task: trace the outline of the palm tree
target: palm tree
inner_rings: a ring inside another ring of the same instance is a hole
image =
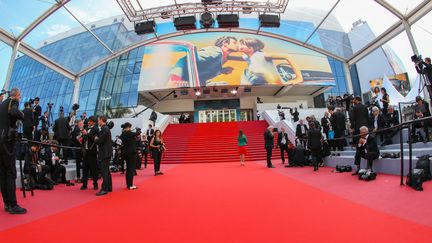
[[[128,114],[132,113],[131,112],[127,107],[122,107],[124,106],[120,103],[117,108],[113,108],[109,105],[106,106],[106,114],[109,119],[117,118],[121,118]]]

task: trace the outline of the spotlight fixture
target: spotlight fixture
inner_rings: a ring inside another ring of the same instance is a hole
[[[168,15],[169,13],[165,11],[161,13],[161,18],[164,19],[168,19],[171,17]]]
[[[259,17],[260,27],[273,27],[275,28],[280,27],[280,19],[279,15],[275,15],[261,14]]]
[[[205,28],[209,28],[213,27],[214,23],[213,15],[209,12],[204,12],[201,16],[200,22],[202,27]]]
[[[236,95],[238,92],[238,87],[235,88],[231,90],[231,94]]]
[[[173,92],[173,97],[176,98],[179,96],[177,95],[175,89]]]
[[[226,28],[239,27],[239,15],[237,14],[221,14],[217,16],[218,24],[220,28]]]
[[[145,22],[136,23],[135,26],[135,31],[137,34],[138,35],[146,34],[155,32],[155,21],[147,21]]]
[[[174,18],[174,26],[175,26],[177,30],[185,30],[196,29],[196,20],[195,16],[187,16],[183,17],[180,17]]]
[[[194,88],[195,92],[196,97],[197,96],[201,96],[201,92],[199,90],[195,89]]]
[[[213,87],[213,92],[216,92],[214,93],[218,92],[218,89],[216,87]]]

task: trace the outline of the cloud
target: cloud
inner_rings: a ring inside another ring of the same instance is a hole
[[[65,32],[71,29],[69,26],[61,24],[56,24],[49,26],[45,32],[49,37],[54,36],[61,33]]]
[[[25,28],[21,26],[16,25],[12,25],[10,28],[11,30],[15,32],[15,31],[21,33]]]
[[[93,0],[89,0],[84,3],[78,4],[73,5],[74,3],[67,4],[67,6],[73,14],[77,16],[79,20],[86,24],[118,15],[123,14],[122,10],[116,2],[112,0],[99,0],[97,1]],[[73,18],[72,16],[69,17]]]

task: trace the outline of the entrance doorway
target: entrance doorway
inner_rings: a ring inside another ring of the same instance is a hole
[[[233,122],[237,121],[237,118],[236,109],[225,109],[223,110],[203,110],[199,111],[199,123],[222,122]]]

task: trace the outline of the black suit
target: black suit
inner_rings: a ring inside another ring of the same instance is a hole
[[[282,162],[283,164],[285,161],[284,153],[286,150],[287,155],[289,154],[288,149],[288,144],[289,138],[288,140],[288,135],[285,131],[282,135],[282,132],[279,132],[278,135],[278,145],[280,149],[281,156]],[[283,144],[282,142],[283,138],[285,138],[285,142]],[[291,163],[290,161],[287,162]],[[289,160],[289,155],[288,158]]]
[[[112,181],[111,174],[109,168],[109,164],[112,157],[113,152],[112,143],[111,132],[107,125],[103,125],[98,135],[96,140],[95,138],[95,142],[98,146],[98,158],[100,162],[100,169],[103,180],[101,191],[110,192],[112,191]]]
[[[379,157],[379,150],[376,141],[376,139],[373,135],[369,135],[366,140],[366,142],[364,145],[360,145],[356,144],[355,165],[357,165],[357,172],[360,168],[361,158],[363,158],[367,160],[367,167],[368,169],[372,169],[373,164],[373,160],[378,159]]]
[[[351,122],[351,127],[354,131],[354,135],[358,135],[360,131],[360,127],[369,125],[369,114],[368,109],[364,104],[360,103],[359,103],[353,107],[350,120]],[[353,138],[353,144],[357,144],[357,140],[360,138],[357,137]]]
[[[33,140],[33,133],[35,124],[33,110],[29,108],[25,108],[23,111],[24,117],[22,124],[23,122],[23,134],[26,139]]]
[[[326,138],[328,139],[328,135],[331,125],[331,117],[328,117],[328,118],[324,116],[321,120],[321,124],[323,129],[323,133],[326,134]]]
[[[297,124],[296,129],[296,137],[300,140],[300,144],[301,142],[305,148],[306,146],[306,142],[307,138],[308,128],[305,124],[301,125],[302,124]],[[302,131],[302,125],[304,128],[304,134]]]
[[[386,122],[386,127],[389,128],[399,125],[399,116],[398,111],[393,111],[393,113],[387,113],[385,118]],[[392,137],[398,133],[398,129],[390,129],[392,130],[388,130],[385,134],[385,144],[392,144]]]
[[[71,128],[66,118],[62,117],[59,117],[54,123],[53,130],[54,134],[54,138],[59,142],[59,145],[66,146],[68,146],[69,135]],[[64,161],[65,160],[67,160],[69,154],[68,153],[68,149],[62,149],[62,153]]]
[[[264,134],[265,147],[267,155],[267,167],[269,167],[269,168],[273,166],[271,161],[273,146],[274,148],[274,137],[273,133],[267,130],[266,131]]]
[[[429,121],[427,121],[419,123],[415,123],[414,122],[411,136],[414,138],[416,134],[416,130],[419,128],[423,127],[423,128],[425,135],[425,139],[428,140],[429,140],[429,127],[432,122],[430,119]],[[430,109],[429,108],[429,104],[425,101],[423,101],[423,105],[419,107],[418,103],[415,107],[415,111],[417,112],[421,112],[423,115],[422,119],[423,118],[430,117],[431,115]],[[416,114],[415,117],[416,120],[418,118]]]
[[[83,135],[84,147],[83,173],[82,181],[84,189],[87,185],[89,174],[91,175],[93,180],[93,184],[96,189],[97,185],[97,181],[99,176],[99,171],[97,159],[97,147],[94,143],[94,139],[97,135],[99,133],[99,129],[97,125],[95,125],[92,127],[87,129],[87,134]]]
[[[61,183],[67,183],[66,178],[66,167],[59,163],[59,161],[54,161],[52,160],[53,156],[53,154],[58,157],[59,157],[59,149],[55,152],[51,151],[51,147],[46,147],[44,157],[45,163],[50,169],[52,181],[59,182],[59,179]]]
[[[137,147],[136,138],[137,134],[133,132],[129,131],[123,131],[121,135],[120,134],[120,138],[122,142],[122,148],[121,153],[123,158],[126,162],[126,184],[128,188],[132,186],[133,186],[133,179],[135,172],[136,167],[137,151]]]
[[[37,129],[37,127],[39,123],[39,118],[41,117],[42,113],[42,109],[40,105],[36,105],[33,107],[34,121],[34,125]]]
[[[310,149],[313,162],[314,168],[316,171],[318,169],[318,165],[321,161],[322,140],[322,135],[319,129],[315,128],[308,130],[308,148]]]
[[[23,120],[24,114],[18,109],[19,105],[18,101],[14,101],[9,98],[0,103],[0,173],[0,186],[1,192],[5,206],[13,206],[17,205],[16,196],[16,186],[15,181],[17,177],[16,164],[16,159],[14,153],[13,154],[15,144],[9,141],[8,133],[10,128],[16,128],[16,124],[17,120]]]
[[[375,129],[380,130],[384,129],[386,125],[385,117],[383,115],[379,114],[377,118],[377,122],[376,122],[377,127],[375,127],[375,116],[372,115],[370,118],[369,123],[370,124],[369,127],[373,130]],[[375,136],[380,135],[380,139],[382,142],[384,133],[379,132],[378,134],[377,132]]]
[[[297,111],[292,112],[292,111],[291,109],[290,113],[293,117],[293,121],[296,122],[299,120],[299,112]]]
[[[337,140],[332,142],[331,144],[333,148],[337,148],[338,150],[342,151],[344,146],[345,146],[345,141],[341,139],[345,134],[346,126],[345,122],[346,118],[344,113],[340,111],[335,111],[331,116],[331,125],[334,132],[334,138],[340,138]]]
[[[75,149],[74,151],[76,163],[76,173],[77,179],[81,179],[81,172],[83,160],[83,145],[80,141],[79,139],[83,137],[81,131],[78,126],[75,126],[74,129],[71,134],[71,146],[75,147],[79,147],[81,149]]]

